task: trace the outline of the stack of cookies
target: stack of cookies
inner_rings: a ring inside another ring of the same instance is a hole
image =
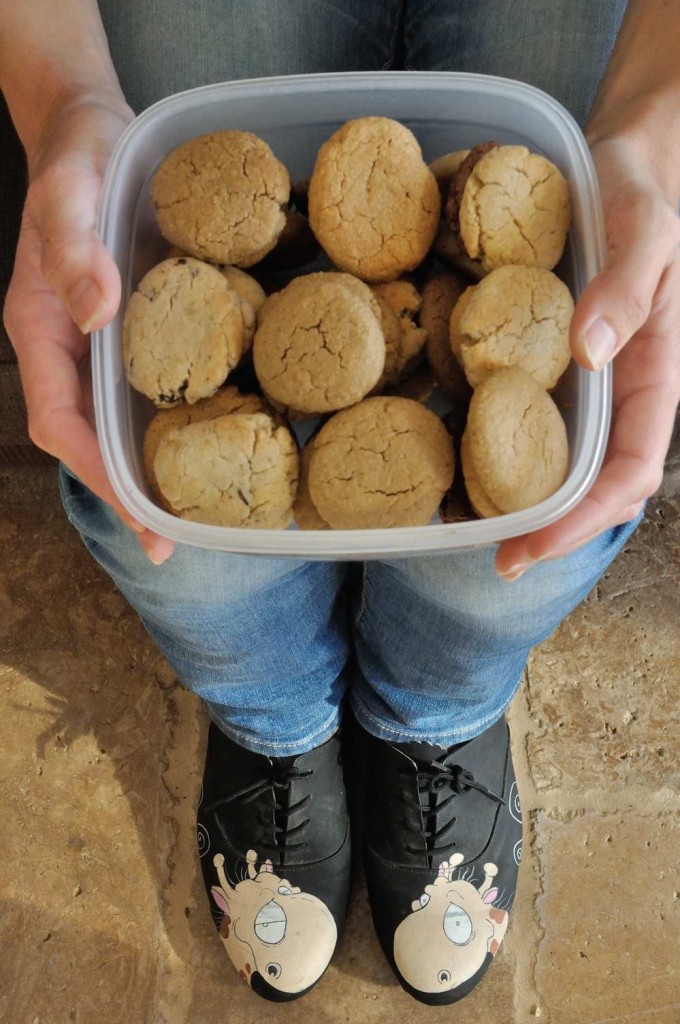
[[[282,529],[294,520],[301,529],[362,529],[423,525],[441,519],[502,515],[537,503],[559,488],[566,477],[568,457],[564,422],[550,394],[569,363],[568,329],[573,307],[568,288],[551,272],[561,257],[569,224],[568,186],[555,166],[522,147],[489,144],[444,156],[428,167],[413,132],[390,118],[366,117],[344,123],[321,147],[310,179],[291,188],[289,173],[263,140],[246,131],[222,131],[190,140],[169,154],[156,173],[151,190],[160,231],[171,247],[167,258],[144,275],[127,306],[124,323],[124,365],[129,382],[158,408],[144,439],[144,463],[151,490],[162,508],[182,518],[222,526]],[[423,404],[436,387],[452,407],[444,421]],[[290,422],[315,420],[302,453]],[[327,259],[324,270],[300,273],[322,250]],[[458,449],[463,471],[453,479]]]

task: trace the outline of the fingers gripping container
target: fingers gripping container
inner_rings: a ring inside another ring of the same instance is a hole
[[[610,369],[593,374],[572,363],[554,397],[565,415],[570,448],[570,474],[558,492],[537,506],[493,519],[407,528],[343,531],[257,530],[203,525],[174,517],[155,505],[143,471],[142,446],[145,428],[153,412],[148,401],[129,386],[123,371],[122,322],[126,301],[145,272],[166,256],[167,244],[159,234],[150,197],[150,181],[163,158],[185,140],[214,130],[245,129],[262,136],[288,168],[293,182],[310,175],[319,146],[346,120],[367,115],[389,116],[406,124],[418,138],[426,160],[491,139],[503,144],[523,144],[549,158],[562,170],[570,184],[573,220],[566,252],[558,271],[577,298],[603,263],[605,247],[597,178],[586,143],[573,118],[552,98],[530,86],[501,78],[445,72],[362,72],[285,77],[220,83],[171,96],[145,111],[124,132],[109,163],[101,199],[98,226],[104,242],[121,271],[123,293],[117,319],[92,337],[93,381],[97,428],[107,472],[121,503],[146,527],[179,542],[243,554],[341,560],[404,557],[482,546],[539,529],[559,519],[583,498],[601,466],[608,434],[611,400]]]

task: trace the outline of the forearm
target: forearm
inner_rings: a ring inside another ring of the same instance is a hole
[[[31,162],[38,159],[40,149],[56,112],[67,103],[81,97],[93,96],[115,107],[124,107],[124,101],[112,63],[96,0],[0,0],[0,88],[4,94],[14,123]]]
[[[667,193],[677,195],[680,190],[680,65],[677,54],[680,37],[680,4],[675,0],[631,0],[615,47],[600,86],[586,132],[591,144],[615,134],[625,133],[638,140],[641,148],[657,162]]]

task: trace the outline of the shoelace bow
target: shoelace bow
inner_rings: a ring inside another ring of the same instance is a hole
[[[306,818],[297,825],[289,827],[288,819],[307,805],[312,797],[308,794],[295,803],[280,803],[278,797],[279,793],[288,791],[293,781],[313,775],[313,769],[303,770],[296,767],[272,764],[270,773],[260,779],[213,802],[204,808],[205,813],[210,813],[220,807],[240,799],[245,804],[251,803],[273,789],[274,793],[274,841],[259,840],[258,846],[268,852],[284,852],[302,848],[308,844],[304,841],[298,842],[290,842],[291,838],[298,839],[310,823],[310,819]],[[271,827],[271,819],[267,820],[260,811],[259,820],[267,828]]]
[[[455,847],[455,842],[437,842],[450,832],[456,821],[455,815],[440,827],[436,827],[437,816],[458,796],[474,789],[501,805],[505,805],[505,800],[474,779],[472,773],[455,764],[451,765],[435,760],[417,769],[417,781],[419,797],[417,803],[404,796],[403,801],[407,806],[417,809],[422,814],[424,819],[434,818],[433,829],[423,828],[404,819],[404,823],[408,829],[425,839],[428,852],[434,854]],[[431,799],[447,788],[453,790],[443,800]],[[415,854],[422,853],[422,848],[416,849],[407,845],[407,851]]]

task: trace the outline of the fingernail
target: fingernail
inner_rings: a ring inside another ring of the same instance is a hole
[[[93,325],[103,314],[106,304],[106,300],[96,282],[91,279],[85,279],[76,286],[68,297],[67,304],[72,317],[83,334],[89,333]]]
[[[506,570],[501,571],[497,570],[498,575],[507,582],[514,582],[536,563],[532,560],[523,562],[517,563]]]
[[[610,324],[603,319],[597,319],[584,331],[583,342],[584,348],[591,364],[596,371],[602,369],[615,353],[618,339],[616,333]]]

